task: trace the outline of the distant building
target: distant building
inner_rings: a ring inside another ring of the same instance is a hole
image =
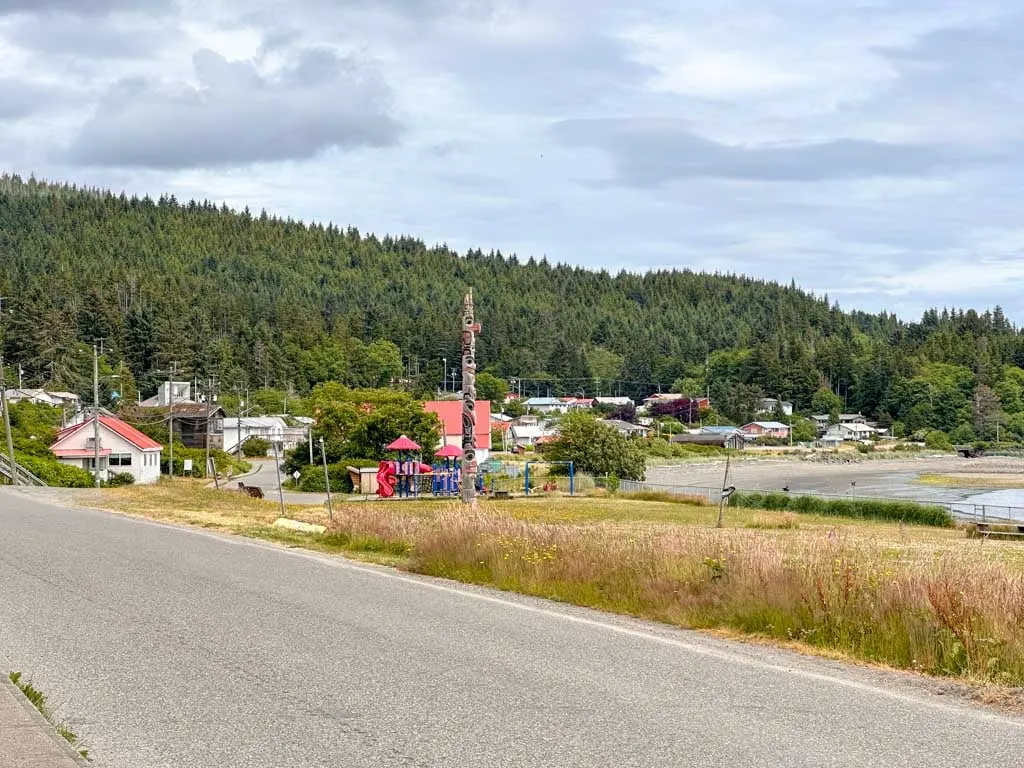
[[[510,441],[514,449],[521,449],[529,447],[533,447],[556,435],[555,431],[549,428],[536,424],[514,424],[510,429]]]
[[[192,402],[191,389],[191,382],[171,381],[165,381],[160,384],[156,395],[140,402],[140,406],[146,408],[166,408],[172,403]]]
[[[5,390],[6,400],[12,405],[24,402],[47,405],[56,408],[70,406],[77,410],[80,405],[80,396],[67,392],[51,392],[41,389],[18,388]]]
[[[99,470],[101,480],[106,481],[111,474],[124,473],[132,475],[138,484],[152,484],[159,480],[162,449],[161,445],[127,423],[115,417],[101,414],[99,418],[100,441],[99,446],[100,461]],[[91,473],[95,471],[96,444],[95,439],[95,417],[90,417],[59,432],[50,449],[60,463],[80,468]]]
[[[462,448],[462,400],[451,401],[440,400],[423,403],[424,410],[437,415],[441,423],[441,438],[436,449],[449,445]],[[475,404],[476,421],[475,425],[476,453],[478,463],[487,460],[492,449],[491,436],[491,401],[477,400]]]
[[[754,440],[761,437],[779,439],[788,439],[790,431],[789,426],[780,422],[770,421],[757,421],[746,424],[739,430],[745,435],[748,440]]]
[[[528,410],[543,414],[558,413],[566,413],[569,409],[569,405],[558,398],[550,397],[534,397],[525,401],[524,405]]]
[[[831,425],[821,439],[828,442],[837,442],[868,440],[880,431],[864,423],[858,422],[850,422]]]
[[[560,398],[561,402],[566,406],[566,411],[569,412],[579,410],[588,410],[593,408],[595,402],[593,399],[583,398]]]
[[[244,442],[250,438],[256,438],[271,441],[275,433],[281,436],[281,451],[292,450],[307,439],[309,434],[309,425],[290,426],[283,416],[250,416],[237,418],[226,418],[222,419],[223,429],[223,450],[229,453],[237,453]]]
[[[674,444],[687,444],[726,448],[734,450],[743,450],[747,442],[742,432],[734,428],[731,432],[707,432],[701,431],[694,434],[683,434],[673,436],[670,442]]]
[[[760,401],[757,414],[775,414],[780,407],[782,412],[786,416],[792,416],[794,408],[792,403],[787,401],[783,401],[773,398],[764,398]]]
[[[599,422],[615,429],[621,434],[627,437],[647,437],[651,431],[649,427],[641,425],[613,419],[606,419]]]

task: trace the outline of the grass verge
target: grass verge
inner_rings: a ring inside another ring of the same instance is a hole
[[[971,541],[959,530],[868,519],[849,519],[783,510],[728,509],[724,529],[713,529],[717,509],[688,503],[627,499],[524,499],[482,504],[471,512],[448,502],[350,504],[337,506],[331,522],[321,508],[290,507],[289,516],[329,526],[324,536],[272,529],[277,505],[222,492],[160,487],[107,490],[101,496],[104,508],[211,527],[319,551],[340,553],[427,574],[693,628],[725,631],[801,648],[970,682],[1010,687],[1024,686],[1024,547],[1021,542]]]
[[[25,696],[44,718],[48,722],[54,727],[58,734],[70,744],[82,758],[88,760],[88,750],[83,745],[81,740],[58,715],[57,710],[48,700],[46,695],[32,685],[31,681],[23,680],[23,673],[11,671],[8,676],[10,680]]]
[[[1016,473],[971,473],[924,473],[917,479],[920,484],[949,488],[992,489],[1024,489],[1024,474]]]

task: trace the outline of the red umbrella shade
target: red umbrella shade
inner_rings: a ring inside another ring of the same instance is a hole
[[[460,458],[463,452],[461,448],[451,445],[447,445],[435,453],[435,457],[442,458]]]
[[[386,447],[386,450],[393,451],[420,451],[421,447],[416,443],[403,434],[402,436]]]

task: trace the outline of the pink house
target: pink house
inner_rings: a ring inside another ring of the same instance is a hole
[[[762,437],[785,439],[789,438],[790,427],[783,423],[771,421],[750,422],[739,429],[749,441]]]

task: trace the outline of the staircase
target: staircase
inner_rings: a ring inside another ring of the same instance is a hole
[[[0,453],[0,477],[6,478],[10,482],[15,476],[15,472],[18,481],[21,485],[41,487],[45,487],[46,483],[23,467],[17,464],[14,465],[14,471],[12,472],[10,461],[6,455]]]

